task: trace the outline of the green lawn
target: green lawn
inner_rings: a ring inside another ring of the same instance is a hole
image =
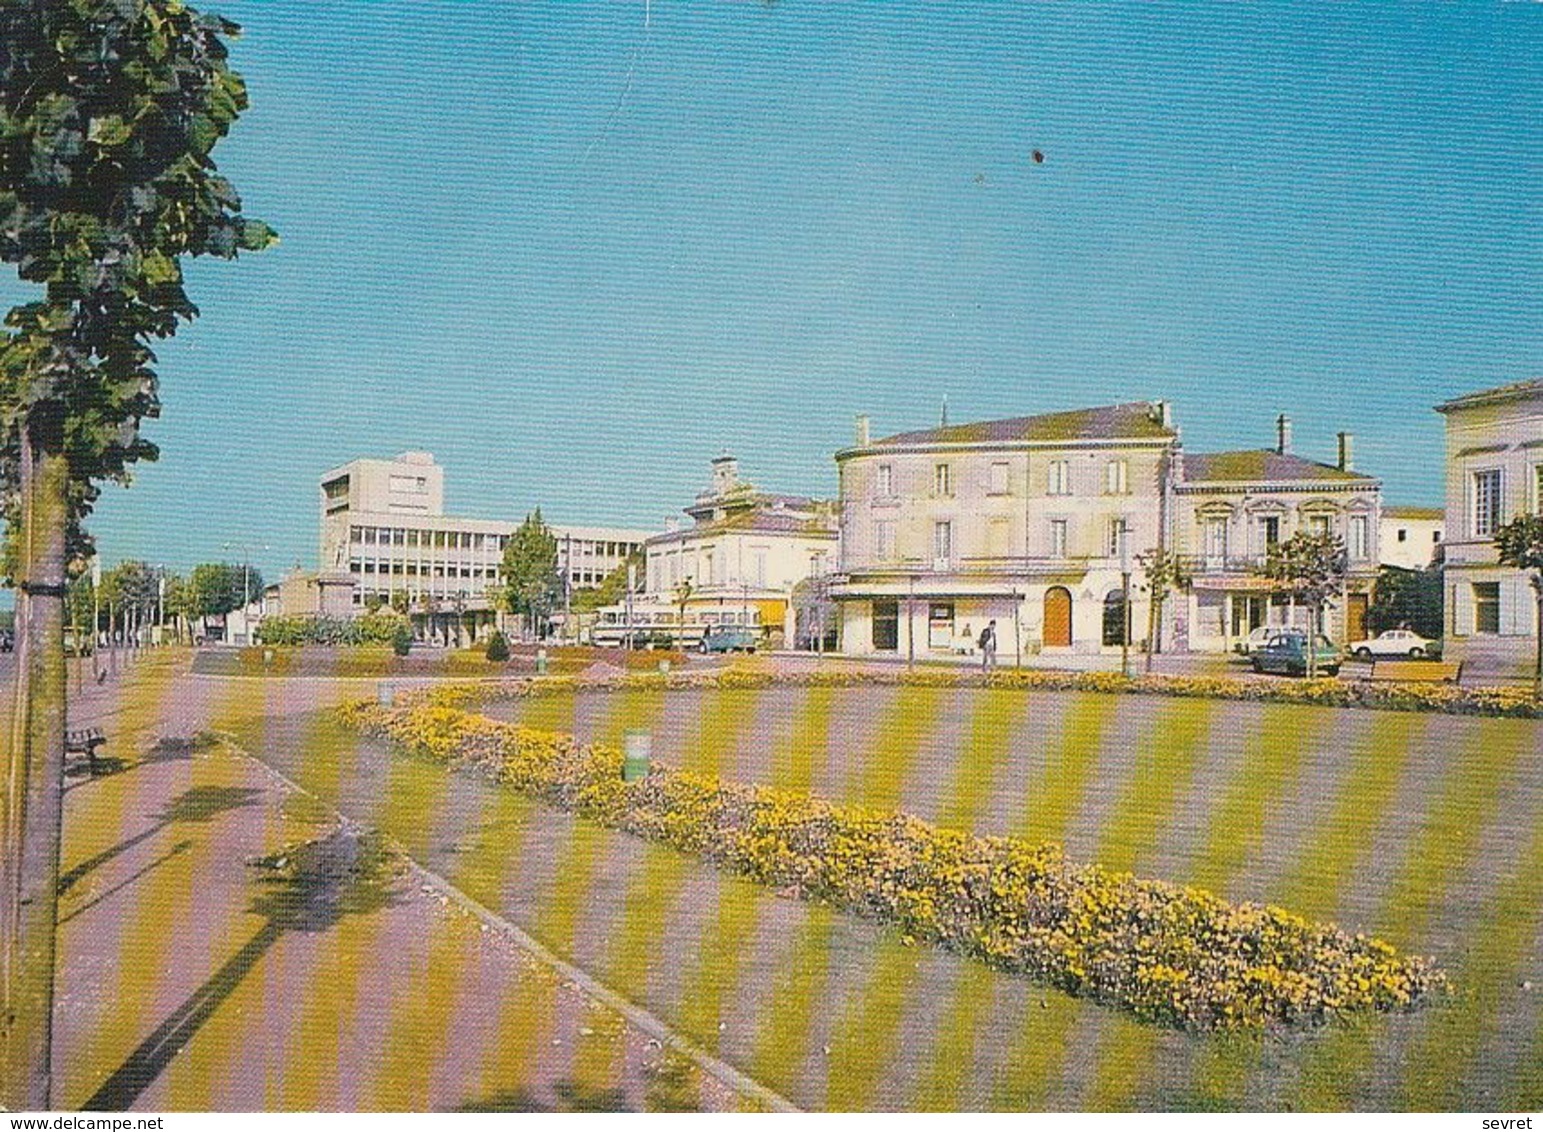
[[[823,688],[566,696],[497,705],[496,715],[614,742],[625,729],[650,730],[657,758],[742,779],[803,788],[846,800],[904,808],[945,825],[1061,840],[1072,856],[1328,918],[1437,958],[1455,981],[1452,997],[1422,1011],[1286,1039],[1204,1038],[1163,1030],[898,937],[894,932],[724,876],[666,850],[515,798],[501,789],[356,740],[318,714],[236,725],[242,742],[348,812],[384,825],[435,870],[772,1088],[805,1107],[1292,1108],[1535,1108],[1543,1099],[1543,962],[1543,722],[1124,696],[968,689]],[[545,1002],[485,1003],[501,1018],[474,1091],[495,1092],[539,1046]],[[585,1082],[601,1088],[616,1072],[614,1049],[597,1039]]]

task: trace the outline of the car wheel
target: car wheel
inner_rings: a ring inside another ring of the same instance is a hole
[[[1260,674],[1264,672],[1263,666],[1257,658],[1252,661],[1252,667],[1254,672]]]
[[[1370,649],[1366,647],[1360,647],[1355,652],[1355,656],[1362,661],[1368,661],[1372,659],[1372,654]]]
[[[1337,677],[1340,671],[1339,666],[1333,666],[1324,670],[1327,675],[1331,677]]]
[[[1410,659],[1421,659],[1425,654],[1423,648],[1416,646],[1418,647],[1411,648],[1408,654]]]

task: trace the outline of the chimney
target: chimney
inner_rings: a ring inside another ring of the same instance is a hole
[[[1151,419],[1161,427],[1166,428],[1172,428],[1172,418],[1170,402],[1164,400],[1159,400],[1151,403]]]
[[[726,453],[712,461],[712,479],[714,492],[721,495],[733,489],[738,484],[737,469],[737,459]]]
[[[1353,434],[1347,431],[1340,431],[1338,435],[1338,466],[1340,470],[1348,472],[1353,471],[1353,446],[1354,438]]]
[[[1292,446],[1292,424],[1291,419],[1286,413],[1281,413],[1277,420],[1277,453],[1284,455],[1290,454]]]
[[[859,447],[867,447],[870,443],[870,418],[868,414],[859,414],[856,418],[855,444]]]
[[[946,393],[942,399],[940,418],[940,427],[948,427],[948,399]]]

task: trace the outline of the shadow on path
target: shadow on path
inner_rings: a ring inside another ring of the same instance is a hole
[[[346,916],[370,913],[397,903],[398,860],[389,853],[379,835],[346,825],[315,841],[307,842],[249,863],[260,873],[254,883],[259,887],[248,910],[266,920],[247,942],[155,1028],[81,1107],[86,1111],[117,1111],[129,1108],[235,990],[278,939],[288,932],[326,932]]]
[[[197,786],[185,791],[166,806],[147,829],[81,862],[62,875],[58,883],[58,894],[63,895],[88,874],[174,824],[192,823],[199,824],[208,822],[229,811],[254,805],[263,792],[260,788],[225,786]]]

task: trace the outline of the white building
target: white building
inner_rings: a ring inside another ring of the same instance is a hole
[[[712,461],[712,483],[684,511],[692,523],[651,536],[646,543],[645,602],[660,607],[684,605],[688,624],[726,623],[758,626],[791,644],[797,634],[793,619],[795,588],[807,578],[828,574],[835,562],[838,532],[831,504],[802,496],[762,492],[738,476],[738,460],[726,455]]]
[[[1407,570],[1423,570],[1439,558],[1445,523],[1444,509],[1407,506],[1384,506],[1379,533],[1381,564]]]
[[[841,506],[841,559],[831,594],[840,609],[842,649],[853,654],[941,655],[969,648],[989,620],[996,620],[999,654],[1119,651],[1126,621],[1141,638],[1147,611],[1138,587],[1127,619],[1121,567],[1135,571],[1137,555],[1161,541],[1169,460],[1176,437],[1165,402],[1139,402],[904,432],[873,440],[867,417],[859,417],[855,444],[837,453]]]
[[[444,472],[430,453],[407,451],[391,460],[357,459],[326,472],[320,479],[320,562],[323,572],[343,572],[354,578],[353,607],[359,611],[374,600],[389,601],[394,594],[406,593],[419,634],[440,639],[486,635],[495,621],[495,604],[488,592],[500,585],[499,569],[507,542],[521,522],[448,516],[444,512]],[[559,569],[571,588],[591,587],[641,549],[648,532],[634,529],[550,525],[558,544]]]
[[[1522,671],[1530,668],[1537,616],[1536,596],[1522,571],[1499,566],[1492,534],[1498,527],[1522,514],[1543,512],[1543,380],[1534,379],[1462,396],[1435,407],[1446,419],[1445,598],[1446,657],[1466,662],[1473,671]]]

